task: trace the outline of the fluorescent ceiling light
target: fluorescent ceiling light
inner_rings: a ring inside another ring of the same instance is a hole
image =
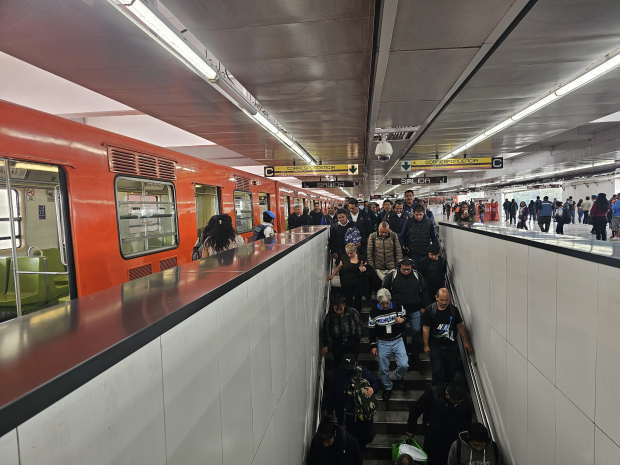
[[[466,146],[463,146],[451,152],[451,155],[454,156],[455,156],[465,151],[466,150]]]
[[[567,94],[580,87],[597,78],[609,71],[620,65],[620,53],[602,63],[594,68],[558,89],[556,93],[560,96]]]
[[[451,153],[448,154],[442,157],[441,156],[441,160],[443,160],[451,158],[453,155],[452,151]]]
[[[42,165],[30,163],[21,162],[17,162],[13,168],[18,169],[35,170],[39,171],[54,172],[58,172],[58,168],[55,166],[46,165]]]
[[[480,135],[465,145],[465,148],[469,148],[473,146],[486,139],[488,137],[484,135],[486,134],[482,134]]]
[[[132,1],[128,0],[121,0],[120,2],[151,30],[155,33],[160,40],[175,51],[180,57],[202,76],[209,80],[215,79],[219,74],[174,31],[165,24],[152,10],[139,0]]]
[[[602,162],[594,163],[592,166],[594,167],[606,165],[610,164],[614,164],[617,162],[613,161],[606,161]]]
[[[287,136],[287,135],[280,131],[279,132],[275,134],[278,139],[283,142],[287,146],[292,148],[294,144],[294,141]]]
[[[274,134],[274,135],[278,133],[279,132],[278,128],[274,125],[266,118],[260,113],[258,113],[252,116],[261,126],[262,126],[270,132]]]
[[[496,133],[513,124],[514,123],[512,119],[508,117],[508,119],[486,131],[485,131],[484,135],[487,137],[491,136]]]
[[[548,105],[559,98],[557,94],[553,93],[541,99],[522,110],[510,118],[515,122],[520,120],[531,114]]]
[[[305,151],[298,145],[296,143],[292,148],[294,152],[295,152],[301,157],[305,157],[306,155]]]

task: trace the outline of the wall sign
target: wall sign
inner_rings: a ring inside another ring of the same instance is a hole
[[[39,219],[41,220],[45,220],[46,218],[46,209],[45,205],[39,205],[38,207]]]
[[[33,188],[27,188],[26,191],[26,197],[27,201],[34,201],[35,199],[35,189]]]
[[[334,175],[348,175],[359,174],[358,168],[358,164],[334,164],[332,165],[314,165],[278,166],[266,166],[264,169],[264,173],[265,177],[307,176],[320,176],[329,174]]]
[[[440,159],[414,160],[403,161],[400,163],[401,171],[411,171],[450,170],[481,169],[503,169],[503,157],[481,157],[473,158],[454,158],[442,160]]]
[[[352,187],[360,187],[360,181],[316,181],[314,182],[302,182],[302,188],[306,189],[307,188],[329,188]]]
[[[437,177],[427,177],[405,178],[390,178],[386,180],[386,185],[407,185],[430,184],[434,184],[447,183],[447,176],[439,176]]]

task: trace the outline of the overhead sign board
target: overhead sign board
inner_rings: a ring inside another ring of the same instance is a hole
[[[317,181],[313,182],[302,182],[302,189],[315,188],[321,188],[319,189],[328,188],[360,187],[360,181]]]
[[[400,164],[401,170],[406,172],[413,171],[448,170],[486,169],[503,169],[503,157],[473,157],[471,158],[454,158],[442,160],[441,159],[413,160],[402,161]]]
[[[315,165],[279,166],[268,166],[264,168],[264,173],[265,177],[278,177],[301,176],[312,176],[335,175],[350,175],[359,174],[358,165],[356,164],[337,164],[325,165]]]
[[[413,185],[436,184],[447,183],[447,176],[440,176],[436,177],[427,177],[405,178],[390,178],[386,180],[386,185]]]

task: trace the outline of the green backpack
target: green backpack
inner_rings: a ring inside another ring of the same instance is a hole
[[[346,409],[345,410],[345,415],[353,415],[355,421],[364,421],[371,420],[378,409],[378,401],[375,394],[367,398],[364,392],[366,388],[370,387],[370,382],[362,377],[362,366],[355,366],[355,373],[348,391],[349,397]]]

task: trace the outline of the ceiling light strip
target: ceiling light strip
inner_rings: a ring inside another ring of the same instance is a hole
[[[169,51],[187,66],[208,82],[217,90],[256,122],[298,155],[309,164],[316,165],[316,160],[301,147],[301,152],[295,149],[296,144],[294,140],[281,130],[277,121],[272,122],[263,114],[256,109],[254,104],[246,99],[231,80],[227,78],[227,73],[217,69],[210,63],[171,25],[169,21],[152,8],[140,0],[108,0],[113,4],[152,38]],[[251,99],[257,100],[244,90]],[[219,63],[220,68],[224,67]]]
[[[472,140],[440,158],[443,160],[451,158],[460,154],[497,133],[548,105],[562,97],[577,89],[619,66],[620,66],[620,52],[617,51],[615,55],[585,70],[582,74],[560,87],[552,93],[530,104],[510,117],[487,130]]]

